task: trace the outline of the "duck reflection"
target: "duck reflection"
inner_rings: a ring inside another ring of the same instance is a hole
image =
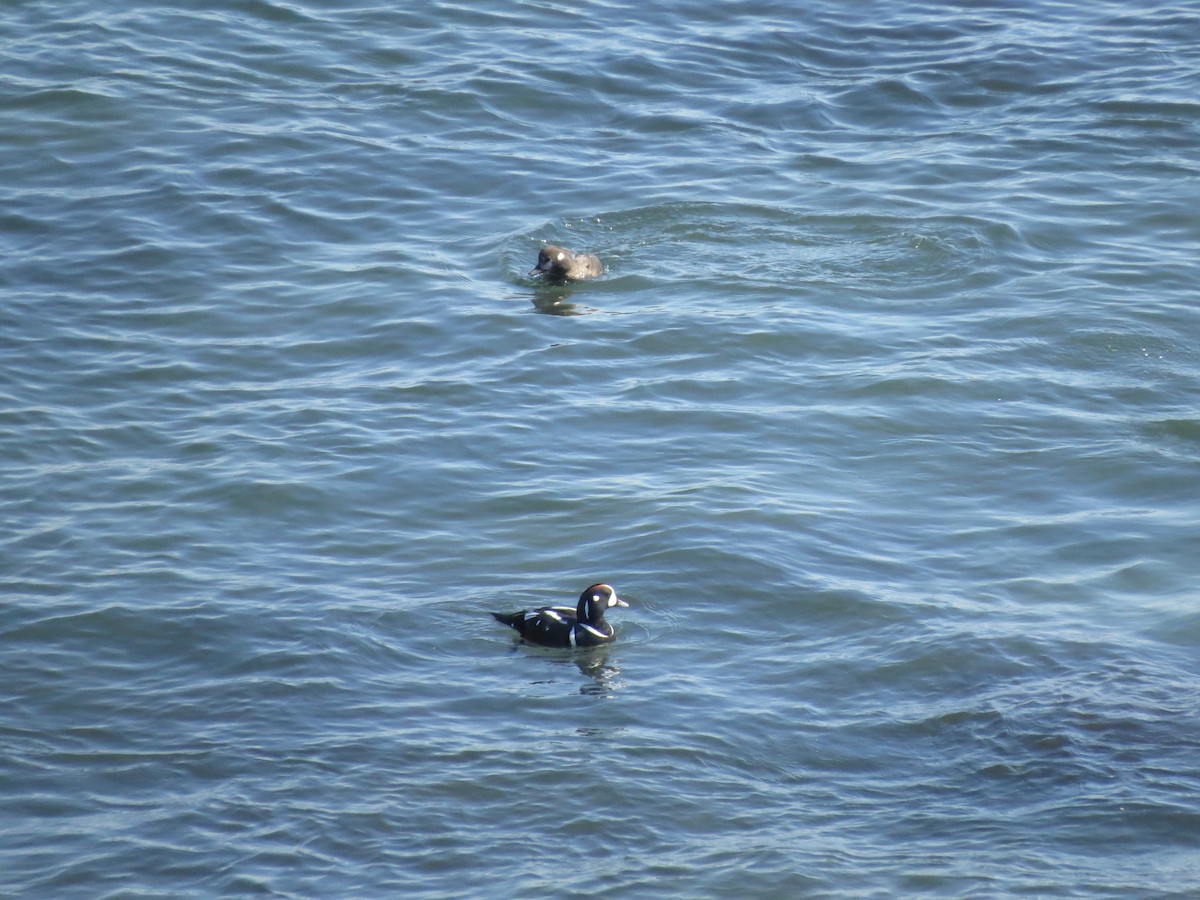
[[[570,287],[559,285],[550,285],[537,289],[531,296],[531,302],[538,312],[549,315],[568,316],[585,315],[594,312],[592,308],[568,302],[569,298],[573,292]]]
[[[552,648],[531,648],[518,641],[513,646],[513,652],[525,651],[544,655],[556,665],[567,665],[573,663],[586,680],[579,688],[579,693],[588,696],[603,697],[609,695],[619,688],[620,684],[616,680],[620,673],[619,667],[609,663],[610,645],[603,645],[583,650],[572,651],[568,653]],[[554,684],[561,680],[557,677],[535,680],[532,684]]]
[[[579,653],[574,656],[574,661],[579,670],[590,682],[580,686],[580,693],[589,696],[605,696],[614,691],[618,686],[614,681],[620,672],[620,668],[608,662],[611,649],[610,645],[602,645]]]

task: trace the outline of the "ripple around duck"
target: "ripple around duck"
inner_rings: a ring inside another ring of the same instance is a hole
[[[521,279],[542,244],[551,242],[599,254],[608,269],[601,282],[611,282],[608,291],[689,285],[722,296],[766,291],[778,293],[784,285],[812,291],[825,284],[855,283],[860,293],[881,297],[919,297],[931,291],[942,297],[955,288],[975,290],[1000,283],[995,271],[1001,258],[1011,270],[1013,256],[1027,253],[1019,234],[1008,225],[960,216],[917,215],[907,219],[866,213],[840,216],[741,204],[701,203],[668,203],[547,223],[506,241],[501,254],[513,280]]]

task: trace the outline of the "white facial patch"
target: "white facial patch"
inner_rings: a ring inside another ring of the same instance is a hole
[[[557,255],[556,260],[561,261],[565,258],[565,254],[563,252],[559,252]]]

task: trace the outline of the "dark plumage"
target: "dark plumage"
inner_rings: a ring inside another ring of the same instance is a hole
[[[538,264],[528,273],[532,277],[543,276],[547,281],[554,282],[573,281],[585,279],[600,275],[604,270],[599,258],[593,255],[551,245],[541,249],[538,256]]]
[[[615,638],[613,627],[604,620],[605,610],[616,606],[627,607],[627,603],[619,598],[611,585],[600,583],[589,586],[580,596],[577,607],[561,606],[550,606],[507,614],[492,612],[493,616],[500,622],[516,630],[525,640],[543,645],[562,647],[587,647],[610,642]]]

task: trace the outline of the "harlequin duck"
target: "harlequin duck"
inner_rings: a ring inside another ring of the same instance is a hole
[[[581,595],[576,608],[565,606],[550,606],[508,614],[492,612],[493,616],[500,622],[515,629],[522,637],[531,642],[555,647],[589,647],[613,641],[615,636],[614,629],[604,618],[605,610],[616,606],[627,607],[627,603],[619,598],[611,586],[601,583],[589,586]]]
[[[532,278],[543,274],[546,280],[552,282],[575,281],[594,277],[603,273],[603,267],[598,257],[593,255],[574,251],[551,245],[540,249],[537,266],[528,273]]]

